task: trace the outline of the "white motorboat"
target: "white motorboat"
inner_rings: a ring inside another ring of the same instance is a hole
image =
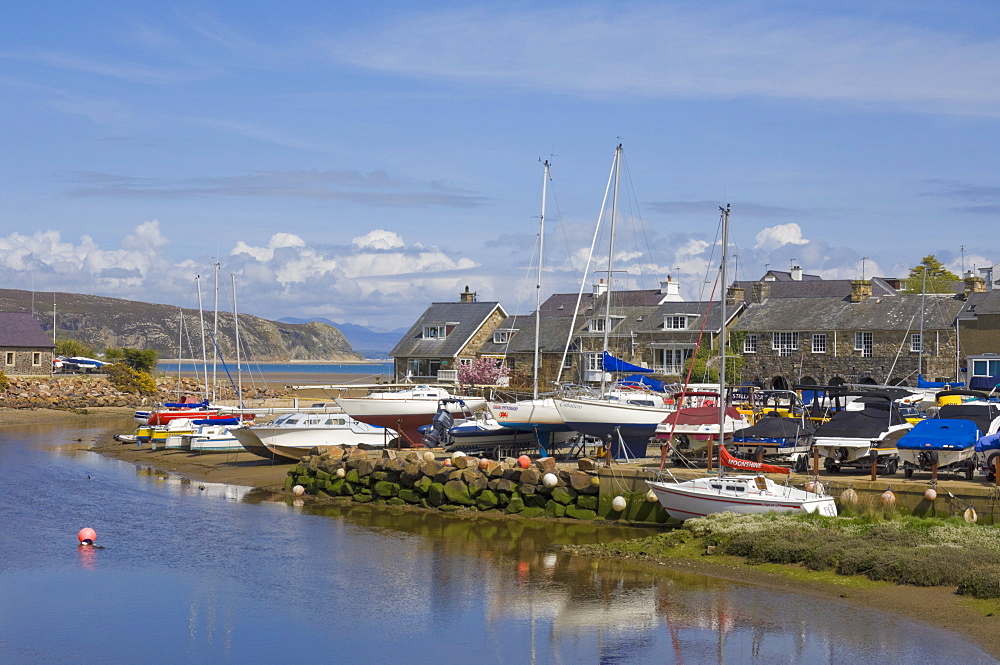
[[[244,452],[243,446],[233,435],[230,430],[239,425],[239,419],[235,418],[221,425],[218,421],[193,421],[198,428],[193,434],[185,435],[185,439],[189,441],[189,449],[195,453],[227,453]]]
[[[444,388],[425,385],[420,385],[413,388],[392,392],[380,392],[357,398],[336,398],[337,403],[349,416],[363,423],[395,430],[406,445],[417,447],[422,445],[422,436],[418,427],[430,424],[437,410],[439,401],[443,399],[458,399],[463,405],[455,404],[453,413],[460,414],[466,409],[474,412],[485,408],[487,402],[483,397],[467,396],[453,396]]]
[[[534,432],[524,429],[509,427],[484,413],[478,415],[466,412],[463,419],[455,420],[449,400],[442,400],[431,424],[420,428],[424,436],[423,441],[425,445],[433,447],[442,447],[449,452],[460,451],[469,454],[485,454],[498,457],[502,455],[512,456],[530,448],[539,448],[539,442]],[[550,432],[548,443],[552,448],[558,448],[580,435],[567,428],[563,430]]]
[[[814,435],[814,445],[820,456],[824,457],[824,469],[834,474],[844,467],[867,469],[874,460],[878,469],[891,476],[898,468],[899,459],[896,442],[913,427],[906,419],[890,394],[874,391],[849,391],[835,395],[835,399],[853,397],[857,398],[839,407],[830,420],[820,425]]]
[[[360,422],[343,413],[293,413],[280,416],[270,423],[260,423],[244,427],[235,428],[229,431],[248,451],[263,457],[299,460],[313,448],[319,446],[348,445],[360,445],[383,446],[395,437],[394,431]]]
[[[722,474],[722,467],[756,471],[760,473],[790,473],[790,469],[731,457],[724,447],[720,447],[720,474],[674,483],[653,481],[648,484],[667,513],[673,518],[681,521],[720,512],[731,512],[743,514],[757,514],[770,512],[815,513],[828,516],[837,516],[837,510],[834,498],[823,494],[821,485],[815,484],[816,491],[811,491],[786,484],[780,484],[763,475],[735,474]]]

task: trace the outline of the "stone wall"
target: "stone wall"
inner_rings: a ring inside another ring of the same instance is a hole
[[[512,515],[590,520],[599,518],[664,522],[668,518],[658,503],[645,500],[648,487],[635,493],[624,512],[615,511],[612,504],[614,497],[602,492],[602,480],[595,470],[559,470],[553,457],[539,459],[527,468],[521,468],[515,459],[504,462],[464,456],[440,460],[430,451],[382,451],[382,457],[373,457],[357,447],[332,446],[322,450],[318,448],[289,471],[284,488],[290,491],[300,484],[306,493],[321,498],[345,497],[361,503],[378,502],[390,505],[408,505],[448,512],[460,510],[499,511]]]
[[[52,364],[53,353],[51,348],[0,347],[0,368],[6,375],[48,375],[52,373],[53,363]],[[7,364],[8,354],[13,354],[13,364]],[[35,364],[33,359],[35,353],[39,354],[39,362]]]

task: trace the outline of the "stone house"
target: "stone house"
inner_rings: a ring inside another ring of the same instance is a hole
[[[52,373],[54,344],[42,329],[39,323],[30,313],[0,313],[0,357],[3,361],[0,370],[9,375],[48,375]]]
[[[965,279],[967,299],[958,317],[960,346],[963,366],[967,368],[967,386],[973,389],[992,390],[1000,381],[1000,290],[986,291],[986,279],[969,274]]]
[[[957,317],[964,303],[963,296],[948,294],[904,294],[894,291],[873,296],[871,281],[854,279],[850,296],[768,298],[751,304],[734,327],[743,337],[743,378],[767,387],[784,388],[797,384],[826,385],[849,383],[916,385],[918,372],[929,380],[954,381],[957,373]]]
[[[479,349],[487,341],[493,339],[493,332],[507,317],[507,313],[498,302],[477,302],[475,295],[466,288],[458,302],[436,302],[431,304],[390,352],[394,360],[394,375],[397,382],[408,380],[412,382],[457,382],[459,365],[470,363],[479,355]]]

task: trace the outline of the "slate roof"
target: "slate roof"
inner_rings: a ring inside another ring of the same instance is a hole
[[[393,358],[406,357],[456,357],[492,313],[498,309],[505,318],[506,313],[498,302],[439,302],[431,304],[390,352]],[[436,338],[424,339],[422,335],[424,326],[436,324],[456,324],[444,339]]]
[[[52,340],[42,329],[39,323],[30,313],[0,313],[0,346],[9,347],[55,348]]]
[[[993,315],[1000,314],[1000,289],[995,291],[975,293],[970,294],[961,314],[962,318],[971,318],[981,315]]]
[[[832,297],[849,298],[851,294],[851,286],[852,280],[828,280],[817,279],[806,281],[779,281],[765,282],[769,288],[768,298],[828,298]],[[893,296],[899,294],[885,280],[872,280],[872,296]],[[752,302],[754,281],[736,281],[733,285],[744,289],[744,302],[748,303]]]
[[[480,347],[479,353],[492,355],[510,353],[534,353],[535,317],[533,313],[528,315],[512,316],[508,317],[496,330],[513,329],[517,330],[506,344],[498,344],[494,342],[492,337]],[[542,353],[562,353],[565,348],[572,316],[548,317],[542,316],[539,338],[539,348]]]
[[[922,296],[918,294],[899,294],[892,297],[870,297],[856,304],[840,298],[776,298],[748,307],[733,329],[753,332],[791,331],[911,330],[916,333],[919,329]],[[963,304],[962,300],[950,295],[927,295],[923,329],[930,330],[951,328]]]
[[[764,278],[770,276],[774,278],[773,281],[781,282],[788,281],[800,281],[800,280],[793,280],[791,272],[785,271],[770,270],[765,274]],[[817,275],[807,274],[803,273],[801,277],[801,281],[806,281],[819,280],[823,279]]]

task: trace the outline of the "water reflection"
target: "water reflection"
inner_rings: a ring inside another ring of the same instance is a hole
[[[80,434],[55,430],[46,435],[6,436],[1,451],[0,497],[8,531],[17,534],[0,553],[0,662],[66,662],[77,659],[78,644],[87,643],[89,657],[104,663],[250,663],[298,660],[429,663],[683,663],[687,665],[730,663],[991,663],[995,660],[945,631],[833,600],[813,598],[676,571],[654,571],[625,560],[592,560],[552,549],[551,545],[595,542],[645,534],[649,530],[455,515],[355,504],[295,502],[269,492],[194,481],[51,444]],[[92,525],[106,549],[72,552],[78,528]]]

